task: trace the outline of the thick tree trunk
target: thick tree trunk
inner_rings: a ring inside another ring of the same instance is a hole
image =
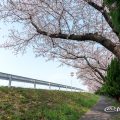
[[[120,102],[120,96],[117,96],[115,97],[118,102]]]

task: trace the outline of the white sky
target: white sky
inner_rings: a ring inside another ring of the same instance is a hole
[[[1,49],[0,50],[0,72],[8,73],[22,76],[26,77],[35,78],[41,80],[53,82],[67,85],[71,85],[71,79],[72,81],[72,86],[84,89],[86,89],[87,88],[83,85],[82,84],[79,79],[76,79],[76,76],[72,77],[70,75],[71,72],[76,72],[76,70],[70,67],[67,66],[57,67],[61,64],[57,61],[50,61],[46,62],[45,59],[46,58],[38,57],[37,59],[31,49],[28,49],[26,53],[24,55],[18,54],[17,56],[13,54],[11,50]],[[1,21],[0,26],[0,43],[4,41],[5,39],[9,39],[6,37],[8,33],[8,29],[10,28],[10,24],[9,26],[4,24]],[[1,81],[0,80],[0,85],[2,85],[5,83]]]

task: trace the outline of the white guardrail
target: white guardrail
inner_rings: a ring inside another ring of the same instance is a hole
[[[70,86],[66,85],[59,84],[57,83],[49,82],[41,80],[30,78],[20,76],[16,75],[9,74],[0,72],[0,79],[4,80],[8,80],[9,82],[8,87],[11,87],[12,81],[21,82],[27,83],[31,83],[34,84],[34,88],[36,88],[36,85],[44,85],[49,86],[49,89],[51,89],[51,86],[56,87],[58,87],[60,91],[60,88],[66,88],[66,91],[68,89],[73,90],[84,91],[82,89]]]

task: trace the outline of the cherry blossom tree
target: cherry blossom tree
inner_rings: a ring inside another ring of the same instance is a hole
[[[103,84],[105,80],[104,77],[107,65],[112,57],[115,56],[120,59],[120,39],[119,32],[114,25],[111,18],[110,14],[110,7],[101,0],[29,0],[2,0],[0,7],[0,19],[11,24],[16,25],[10,31],[9,39],[0,46],[3,47],[12,47],[16,53],[20,52],[20,51],[24,52],[28,46],[32,46],[34,51],[37,56],[42,56],[47,57],[50,59],[58,58],[61,62],[74,67],[79,71],[77,73],[78,77],[82,78],[88,83],[93,81],[97,87]]]
[[[105,77],[104,77],[106,74],[107,66],[111,60],[111,59],[113,56],[112,54],[103,48],[97,46],[89,43],[88,44],[84,43],[86,44],[82,44],[81,48],[79,48],[76,52],[74,49],[73,51],[73,45],[66,45],[63,49],[60,45],[59,47],[61,48],[60,51],[54,52],[53,51],[52,59],[53,57],[53,56],[59,58],[59,60],[63,63],[71,66],[77,69],[77,77],[83,80],[84,80],[85,84],[87,84],[92,91],[91,87],[93,90],[97,90],[95,89],[101,86],[105,83]],[[76,48],[77,48],[77,44],[76,46],[74,46]],[[69,49],[67,48],[68,46],[69,48]],[[94,85],[91,85],[92,84]]]

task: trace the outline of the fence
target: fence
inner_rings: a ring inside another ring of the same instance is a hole
[[[68,89],[72,90],[83,91],[82,89],[70,86],[66,85],[59,84],[51,82],[49,82],[41,80],[30,78],[20,76],[16,75],[9,74],[0,72],[0,79],[4,80],[8,80],[9,82],[8,86],[11,87],[12,83],[12,81],[21,82],[27,83],[31,83],[34,84],[34,88],[36,88],[36,85],[42,85],[49,86],[49,89],[51,89],[52,85],[54,87],[58,87],[60,91],[60,88],[65,88],[67,90]]]

